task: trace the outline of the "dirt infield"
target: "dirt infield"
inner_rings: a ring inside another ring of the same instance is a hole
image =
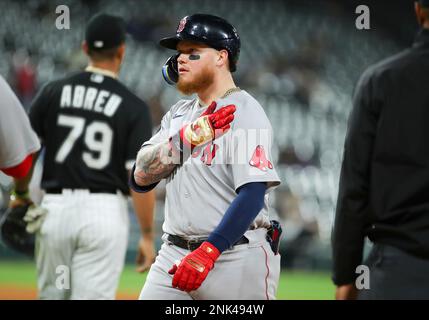
[[[12,286],[0,286],[0,300],[37,300],[37,292],[35,288],[31,288]],[[119,292],[117,295],[117,300],[137,300],[139,294],[134,294]]]
[[[1,286],[0,291],[0,300],[32,300],[36,299],[37,296],[36,289],[32,288],[26,288],[22,287],[22,288],[14,286],[7,287],[5,286]]]

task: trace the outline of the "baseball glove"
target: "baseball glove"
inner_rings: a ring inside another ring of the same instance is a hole
[[[19,206],[12,208],[8,208],[3,214],[0,218],[0,232],[2,241],[8,246],[13,249],[30,257],[34,257],[35,245],[35,238],[34,234],[31,234],[26,231],[27,223],[23,220],[31,204],[26,204],[28,205]]]

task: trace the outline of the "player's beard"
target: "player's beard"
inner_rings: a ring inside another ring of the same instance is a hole
[[[213,83],[214,79],[214,70],[207,65],[202,68],[201,72],[197,74],[190,80],[185,80],[179,76],[179,80],[177,84],[177,88],[182,94],[186,95],[190,95],[194,93],[198,92],[206,88]]]

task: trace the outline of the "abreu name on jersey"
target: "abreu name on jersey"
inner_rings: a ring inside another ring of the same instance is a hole
[[[118,95],[102,89],[100,90],[94,87],[89,87],[78,84],[75,85],[65,84],[62,89],[60,103],[60,108],[76,108],[103,114],[108,117],[112,117],[119,107],[123,99]]]

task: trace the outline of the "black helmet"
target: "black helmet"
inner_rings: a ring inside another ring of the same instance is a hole
[[[159,44],[167,48],[176,50],[178,42],[182,40],[186,40],[198,42],[206,44],[211,47],[218,50],[222,49],[226,49],[229,54],[230,68],[231,72],[235,72],[240,50],[240,38],[236,30],[229,22],[222,18],[213,15],[203,14],[196,14],[184,17],[179,24],[175,36],[161,39]]]

